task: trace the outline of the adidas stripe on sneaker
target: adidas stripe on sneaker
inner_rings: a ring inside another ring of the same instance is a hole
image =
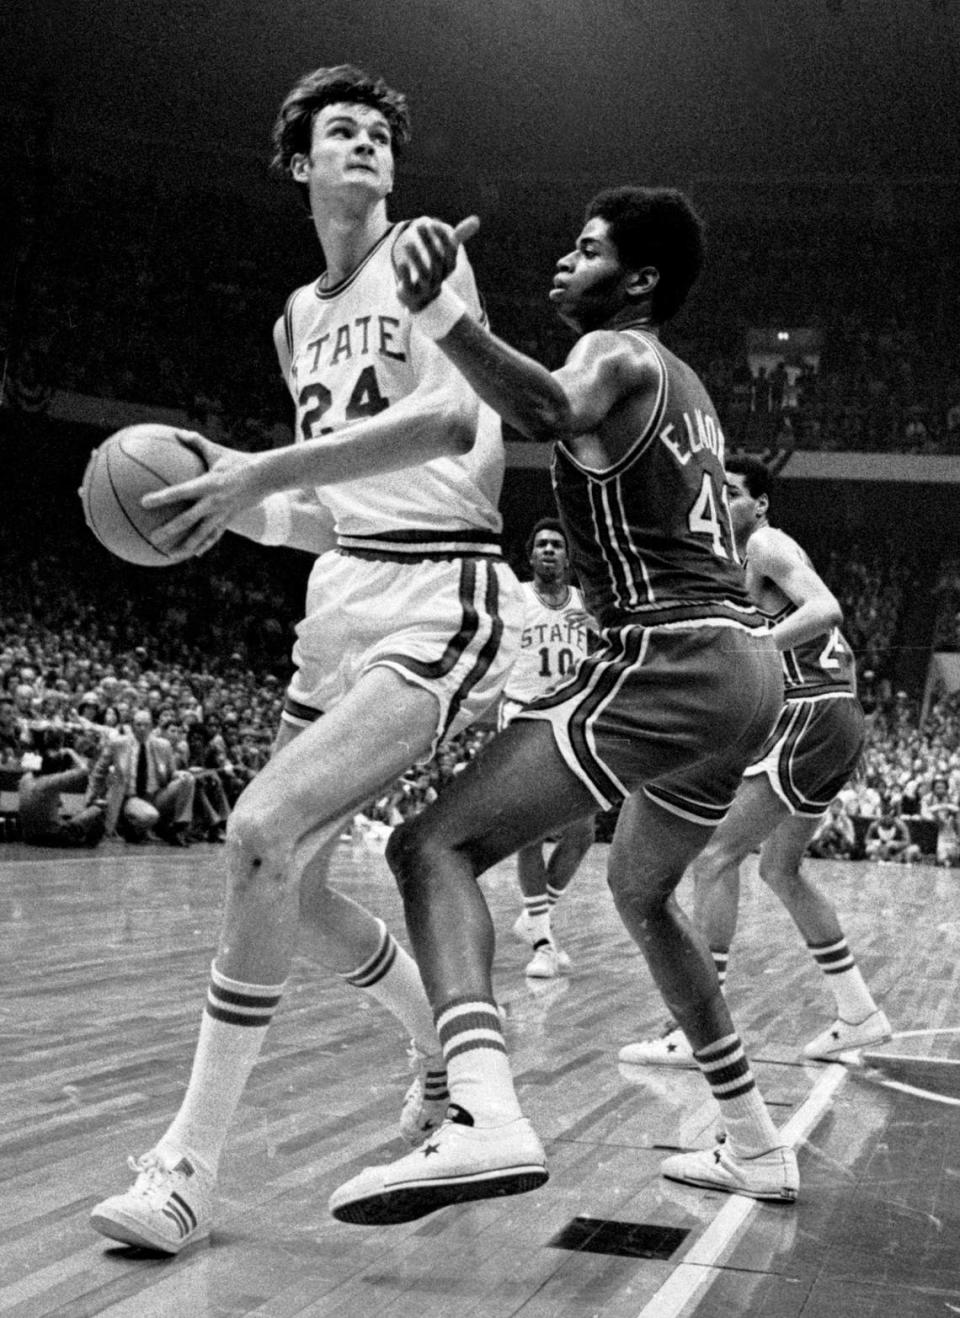
[[[102,1235],[122,1243],[173,1254],[209,1234],[215,1181],[186,1157],[181,1157],[174,1166],[167,1166],[154,1149],[137,1159],[130,1158],[127,1165],[138,1174],[134,1184],[124,1193],[107,1198],[93,1208],[90,1219],[92,1227]]]

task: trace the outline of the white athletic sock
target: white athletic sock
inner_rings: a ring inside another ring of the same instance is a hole
[[[281,998],[284,984],[272,986],[246,984],[231,979],[219,972],[214,963],[188,1088],[175,1119],[157,1146],[162,1158],[174,1163],[183,1152],[191,1153],[208,1170],[215,1175],[229,1126],[250,1074],[256,1062],[271,1018]]]
[[[551,910],[557,903],[563,895],[567,888],[557,889],[548,882],[546,889],[546,894],[548,905]]]
[[[737,1034],[731,1034],[697,1051],[693,1054],[704,1075],[718,1104],[731,1151],[743,1157],[755,1156],[780,1145],[781,1140],[762,1099]]]
[[[807,944],[816,962],[827,978],[827,982],[835,998],[839,1019],[851,1024],[858,1024],[877,1010],[877,1005],[866,984],[844,937],[837,941],[826,944]]]
[[[431,1006],[427,998],[416,963],[391,935],[382,920],[378,920],[381,938],[375,953],[355,970],[341,976],[346,982],[369,993],[398,1019],[413,1039],[426,1054],[439,1053],[441,1049]]]
[[[533,897],[525,897],[524,904],[527,920],[527,926],[530,934],[531,944],[534,948],[543,940],[552,941],[552,936],[549,909],[549,903],[546,895],[540,895]]]
[[[502,1125],[522,1115],[514,1089],[499,1012],[494,1001],[485,999],[453,999],[437,1013],[437,1028],[443,1045],[451,1101],[467,1111],[477,1126]]]

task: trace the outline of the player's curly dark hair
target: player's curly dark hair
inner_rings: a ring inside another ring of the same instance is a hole
[[[337,103],[362,104],[378,110],[383,114],[390,128],[394,155],[398,155],[409,142],[411,135],[411,120],[405,96],[387,85],[384,80],[349,64],[319,68],[303,76],[292,89],[284,100],[273,128],[272,140],[273,146],[272,169],[289,177],[293,155],[310,153],[313,118],[322,107]]]
[[[528,562],[532,555],[535,542],[538,533],[544,530],[549,530],[555,532],[563,537],[566,551],[569,558],[569,540],[565,529],[559,519],[551,517],[547,517],[539,519],[531,530],[526,543],[526,555]]]
[[[585,219],[600,218],[607,222],[611,239],[624,266],[634,271],[652,265],[660,274],[652,294],[652,309],[655,322],[664,323],[679,311],[702,268],[705,252],[704,223],[687,197],[676,189],[633,186],[623,186],[602,191],[588,203]]]

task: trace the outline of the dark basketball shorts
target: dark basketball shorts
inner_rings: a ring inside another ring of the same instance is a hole
[[[854,773],[864,744],[865,722],[862,707],[854,696],[839,695],[809,699],[797,698],[786,701],[766,745],[756,759],[745,771],[745,776],[766,775],[774,792],[795,815],[816,817],[822,814]]]
[[[703,622],[644,628],[636,625],[604,629],[602,648],[582,661],[571,679],[514,714],[515,720],[530,719],[549,722],[564,762],[588,787],[601,809],[609,809],[642,787],[647,797],[677,816],[711,827],[721,822],[733,801],[744,771],[765,743],[784,699],[779,656],[767,632],[713,619]]]

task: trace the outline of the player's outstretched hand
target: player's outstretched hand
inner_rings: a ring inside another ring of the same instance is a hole
[[[247,477],[252,455],[217,444],[194,432],[179,432],[180,441],[197,451],[210,465],[210,470],[202,476],[145,496],[142,506],[152,508],[188,503],[188,507],[178,512],[152,535],[152,541],[158,549],[200,555],[208,551],[221,537],[233,517],[260,500],[260,496],[251,489]]]
[[[437,294],[443,282],[455,267],[458,248],[478,231],[480,223],[476,216],[469,216],[454,227],[432,217],[421,217],[408,225],[398,239],[393,249],[393,261],[396,274],[399,300],[409,311],[416,312],[423,309]]]

